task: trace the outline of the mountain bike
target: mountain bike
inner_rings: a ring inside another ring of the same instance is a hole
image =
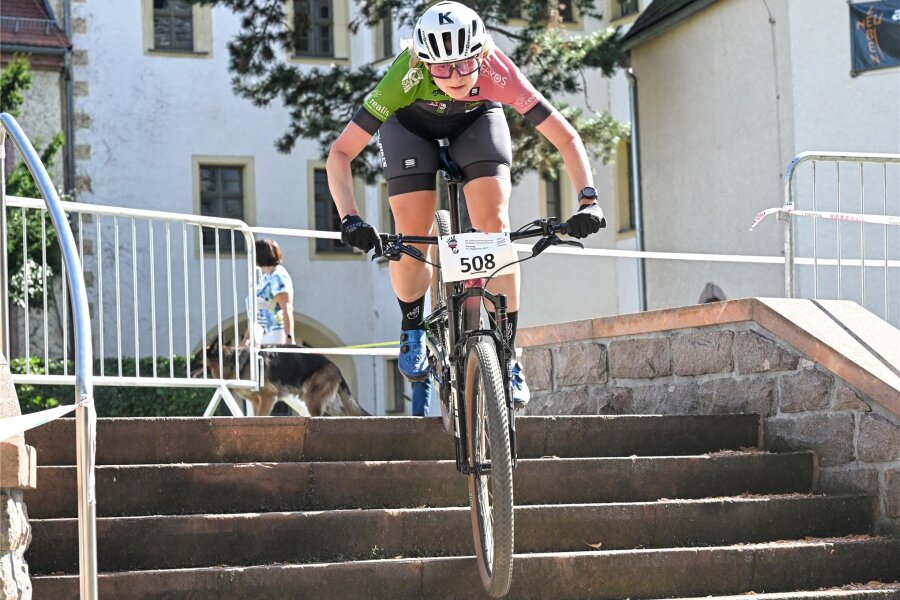
[[[460,231],[460,208],[458,186],[463,180],[462,172],[450,156],[448,147],[440,147],[440,171],[449,190],[449,210],[438,210],[435,216],[436,238],[381,234],[383,259],[398,260],[404,255],[434,265],[431,287],[432,311],[425,319],[426,341],[430,375],[438,392],[444,429],[455,437],[456,469],[467,477],[476,557],[483,586],[491,597],[501,597],[507,594],[512,581],[514,538],[513,471],[516,465],[516,452],[511,365],[515,350],[508,344],[507,297],[486,291],[487,282],[508,267],[538,255],[549,246],[565,244],[583,247],[579,242],[560,239],[557,234],[564,234],[567,228],[555,218],[534,220],[513,233],[493,234]],[[541,237],[533,248],[532,255],[518,261],[512,242],[517,239]],[[410,244],[423,244],[439,248],[427,258],[424,253]],[[493,316],[487,328],[482,317],[482,305],[490,305]]]

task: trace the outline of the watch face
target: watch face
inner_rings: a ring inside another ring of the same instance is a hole
[[[580,196],[583,198],[597,198],[597,193],[595,188],[590,187],[586,187],[581,190]]]

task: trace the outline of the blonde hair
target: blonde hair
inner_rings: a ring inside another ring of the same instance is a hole
[[[408,64],[410,69],[414,68],[423,63],[423,62],[416,54],[414,50],[414,44],[412,40],[409,40],[409,46],[406,48],[409,52],[409,62]],[[492,36],[488,35],[483,48],[480,54],[480,58],[485,58],[494,50],[495,46]]]

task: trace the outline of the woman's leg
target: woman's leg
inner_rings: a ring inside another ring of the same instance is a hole
[[[427,236],[431,234],[436,204],[436,192],[427,190],[405,193],[391,196],[389,200],[398,233],[413,236]],[[405,255],[398,261],[392,261],[389,266],[390,276],[393,289],[399,300],[408,303],[416,301],[425,296],[431,279],[432,267],[428,264],[417,261]],[[414,245],[426,255],[428,246]]]
[[[493,233],[510,231],[509,215],[508,211],[511,186],[510,180],[502,177],[481,177],[465,184],[464,189],[469,215],[474,227],[480,231]],[[518,311],[518,299],[520,286],[519,265],[514,265],[512,274],[497,276],[486,287],[493,294],[504,293],[507,297],[508,312]]]

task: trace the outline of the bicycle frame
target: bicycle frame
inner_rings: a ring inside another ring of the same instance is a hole
[[[510,444],[513,469],[516,465],[515,421],[511,395],[511,375],[508,367],[513,352],[508,343],[507,328],[507,300],[504,294],[492,294],[485,289],[486,280],[482,278],[446,284],[444,292],[445,306],[439,307],[425,318],[426,342],[434,360],[432,367],[434,377],[438,384],[441,403],[446,398],[453,424],[453,432],[456,439],[456,464],[458,472],[467,475],[474,471],[479,474],[490,473],[490,463],[471,464],[468,449],[467,429],[461,424],[466,423],[465,403],[460,401],[460,393],[468,383],[464,380],[465,362],[470,344],[481,337],[490,337],[494,342],[502,369],[508,416]],[[451,231],[460,232],[460,220],[458,180],[446,169],[444,175],[449,191],[449,209],[451,220]],[[485,329],[481,327],[481,306],[486,301],[494,305],[495,329]],[[445,321],[450,347],[441,349],[443,342],[435,338],[433,333],[441,330]]]

